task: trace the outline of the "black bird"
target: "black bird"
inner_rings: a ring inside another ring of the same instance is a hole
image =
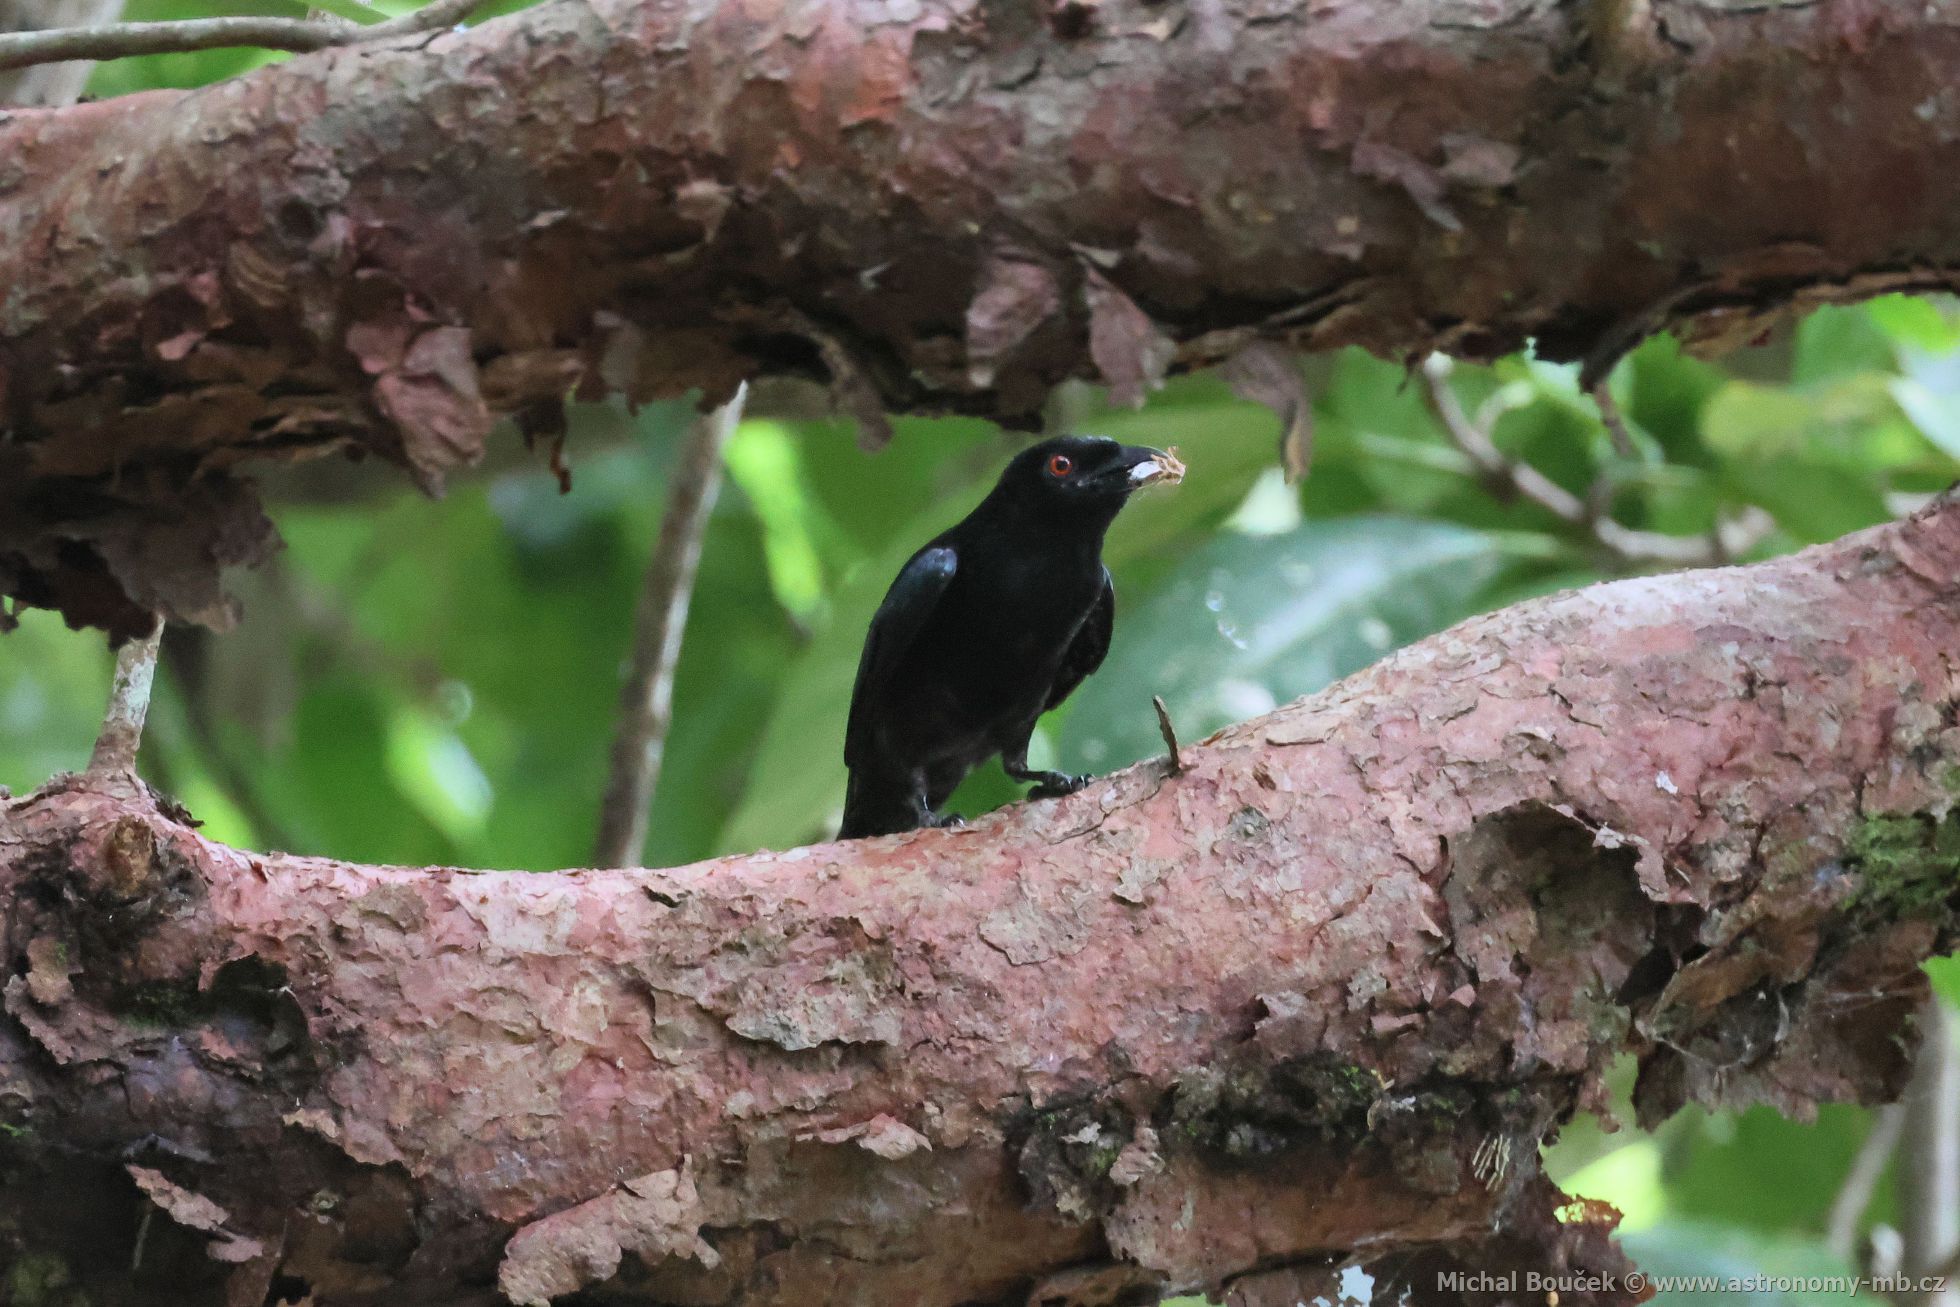
[[[1170,453],[1093,437],[1065,437],[1034,445],[1011,460],[993,490],[968,516],[913,555],[892,584],[870,626],[854,685],[845,744],[850,779],[840,838],[853,838],[957,822],[934,812],[972,768],[998,752],[1008,777],[1034,783],[1033,798],[1071,793],[1089,778],[1028,768],[1026,754],[1034,724],[1101,664],[1108,650],[1114,617],[1114,588],[1099,555],[1105,532],[1133,490],[1149,483],[1182,479],[1183,467]]]

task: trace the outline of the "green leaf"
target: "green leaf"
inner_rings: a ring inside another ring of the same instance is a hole
[[[1828,1104],[1820,1108],[1815,1123],[1796,1123],[1763,1106],[1738,1113],[1711,1113],[1692,1107],[1672,1121],[1666,1179],[1671,1214],[1675,1216],[1724,1222],[1772,1233],[1821,1230],[1835,1191],[1868,1129],[1869,1113],[1856,1107]]]
[[[1805,542],[1829,540],[1891,518],[1885,498],[1891,471],[1924,456],[1924,448],[1900,420],[1891,382],[1868,372],[1797,390],[1734,381],[1714,396],[1703,417],[1708,445],[1722,457],[1722,475],[1731,495],[1767,509],[1786,530]]]
[[[1826,305],[1810,313],[1797,326],[1790,380],[1798,384],[1840,377],[1889,373],[1895,366],[1894,342],[1865,305]]]
[[[1891,384],[1893,396],[1906,416],[1925,437],[1951,458],[1960,459],[1960,393],[1938,393],[1917,378],[1906,377],[1895,379]]]
[[[1948,955],[1928,959],[1922,964],[1934,990],[1949,1007],[1960,1008],[1960,955]]]
[[[1743,1300],[1755,1307],[1885,1307],[1887,1299],[1869,1292],[1851,1292],[1858,1270],[1829,1254],[1815,1239],[1767,1238],[1755,1232],[1712,1224],[1677,1223],[1629,1234],[1620,1242],[1651,1284],[1668,1284],[1652,1301],[1660,1307],[1730,1307]]]
[[[1866,302],[1862,307],[1872,322],[1899,347],[1931,354],[1946,355],[1960,347],[1960,316],[1953,312],[1951,299],[1943,297],[1941,304],[1922,296],[1888,295]]]
[[[60,771],[78,770],[87,764],[109,690],[113,660],[100,632],[68,630],[54,613],[29,608],[21,612],[19,629],[0,635],[0,784],[24,794]]]
[[[1478,611],[1478,594],[1524,546],[1518,540],[1441,523],[1389,517],[1356,517],[1306,524],[1289,534],[1264,537],[1217,535],[1185,554],[1153,594],[1131,598],[1118,579],[1118,618],[1112,650],[1104,666],[1075,696],[1065,719],[1061,752],[1066,762],[1105,772],[1161,749],[1150,698],[1163,695],[1182,738],[1190,740],[1316,690],[1406,643]]]
[[[1701,440],[1702,412],[1727,379],[1719,368],[1684,353],[1675,339],[1663,333],[1644,342],[1622,365],[1623,387],[1622,408],[1631,421],[1653,436],[1667,457],[1677,463],[1704,466],[1712,461]]]
[[[778,601],[801,621],[809,622],[825,599],[826,581],[817,542],[817,509],[808,494],[800,469],[800,452],[791,430],[782,423],[763,421],[744,422],[728,443],[725,459],[729,475],[747,499],[762,529],[769,576]]]
[[[389,774],[402,794],[434,825],[459,845],[482,829],[495,796],[490,781],[461,738],[429,713],[399,707],[389,719],[385,757]]]

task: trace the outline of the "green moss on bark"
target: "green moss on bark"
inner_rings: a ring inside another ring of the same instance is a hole
[[[1860,878],[1846,905],[1851,910],[1893,920],[1949,914],[1953,897],[1960,888],[1960,810],[1937,818],[1925,813],[1868,815],[1860,820],[1847,838],[1845,862]]]

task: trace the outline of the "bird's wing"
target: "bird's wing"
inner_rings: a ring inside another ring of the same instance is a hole
[[[1102,587],[1095,604],[1077,631],[1061,662],[1043,710],[1056,708],[1088,676],[1102,664],[1110,646],[1115,612],[1113,583],[1105,567]]]
[[[872,702],[885,687],[942,596],[957,569],[957,555],[950,546],[934,546],[914,555],[896,577],[870,624],[853,690],[845,743],[845,765],[853,770],[866,765],[876,744],[871,720]]]

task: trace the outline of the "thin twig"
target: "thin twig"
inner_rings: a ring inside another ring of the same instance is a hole
[[[1152,702],[1156,715],[1161,737],[1166,747],[1170,769],[1173,775],[1180,774],[1185,770],[1176,733],[1166,705],[1162,697],[1153,695]]]
[[[94,65],[87,61],[73,61],[0,72],[0,106],[55,108],[71,104],[80,96]],[[8,0],[0,5],[0,32],[41,31],[72,27],[97,26],[118,20],[124,11],[123,0]]]
[[[1591,394],[1606,430],[1617,454],[1624,459],[1633,460],[1639,458],[1639,452],[1629,429],[1606,380],[1602,379],[1593,388]]]
[[[1477,473],[1496,493],[1529,501],[1566,523],[1585,531],[1609,554],[1626,565],[1715,566],[1749,550],[1774,528],[1774,520],[1753,506],[1704,537],[1678,536],[1629,528],[1605,513],[1611,496],[1597,483],[1585,499],[1573,494],[1529,464],[1509,457],[1495,445],[1488,421],[1471,419],[1448,382],[1453,363],[1438,353],[1427,359],[1420,369],[1430,405],[1453,445],[1466,456]]]
[[[146,637],[126,641],[117,651],[113,684],[103,723],[87,770],[91,773],[133,772],[150,701],[162,626],[160,622]]]
[[[1889,1104],[1877,1111],[1832,1204],[1826,1224],[1825,1246],[1834,1255],[1848,1263],[1852,1261],[1856,1250],[1859,1224],[1897,1147],[1903,1120],[1903,1108],[1898,1104]]]
[[[1435,353],[1420,368],[1432,408],[1453,443],[1470,459],[1480,474],[1497,491],[1530,500],[1564,521],[1578,525],[1587,525],[1588,513],[1583,501],[1528,464],[1511,459],[1496,446],[1486,425],[1472,420],[1447,381],[1454,366],[1446,356]]]
[[[605,867],[630,866],[642,861],[649,814],[671,718],[673,680],[704,533],[720,483],[722,448],[740,421],[747,391],[744,386],[726,405],[692,423],[677,463],[657,542],[647,570],[635,618],[630,670],[621,694],[621,714],[611,753],[609,780],[602,803],[593,863]]]
[[[366,26],[338,22],[252,17],[229,17],[175,21],[122,23],[0,35],[0,70],[79,59],[97,60],[228,47],[248,46],[299,53],[418,34],[456,25],[484,0],[435,0],[413,14]]]

